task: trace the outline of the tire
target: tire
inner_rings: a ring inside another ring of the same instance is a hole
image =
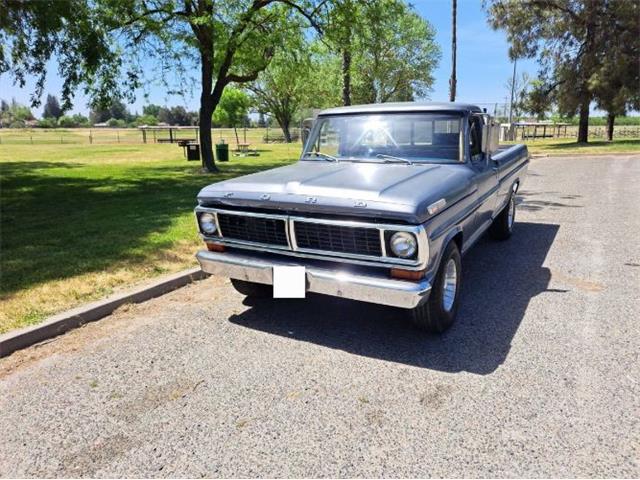
[[[496,240],[505,240],[512,236],[516,213],[516,201],[515,192],[512,190],[507,204],[494,220],[489,229],[489,232],[492,238]]]
[[[419,306],[409,311],[411,320],[419,329],[431,333],[444,333],[454,322],[458,308],[462,276],[460,252],[455,242],[451,241],[447,246],[443,254],[428,300]]]
[[[256,283],[246,281],[237,279],[230,279],[232,284],[236,291],[248,297],[257,298],[271,298],[273,290],[272,285]]]

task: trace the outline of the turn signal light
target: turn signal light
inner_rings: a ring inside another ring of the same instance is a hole
[[[221,244],[215,243],[209,243],[207,242],[206,244],[208,251],[223,252],[225,251],[225,246]]]
[[[391,268],[390,273],[391,277],[404,280],[415,281],[421,280],[425,276],[426,270],[414,271],[395,268]]]

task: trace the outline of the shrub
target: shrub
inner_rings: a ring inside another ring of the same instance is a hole
[[[125,120],[112,118],[107,121],[108,126],[111,127],[125,128],[126,126],[126,122],[124,121]]]
[[[76,127],[77,125],[76,121],[71,117],[67,116],[63,116],[58,119],[58,125],[61,127],[65,128],[69,128]]]

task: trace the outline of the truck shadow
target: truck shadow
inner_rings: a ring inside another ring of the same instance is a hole
[[[466,371],[483,375],[492,373],[506,360],[514,336],[525,315],[530,299],[543,292],[557,294],[563,291],[548,289],[551,274],[543,263],[558,231],[559,225],[535,223],[518,223],[511,239],[505,242],[495,242],[485,237],[463,258],[463,291],[457,321],[449,331],[440,336],[428,335],[417,330],[404,319],[401,310],[318,295],[311,295],[305,300],[253,301],[245,312],[230,317],[231,323],[301,341],[309,342],[359,355],[425,368],[448,372]]]

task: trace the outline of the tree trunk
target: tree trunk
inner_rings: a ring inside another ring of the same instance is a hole
[[[579,117],[579,126],[577,142],[580,143],[588,143],[588,137],[589,115],[589,108],[590,102],[588,98],[586,100],[584,97],[580,106]]]
[[[607,140],[609,141],[613,141],[614,127],[615,120],[616,116],[615,114],[609,113],[607,116]]]
[[[200,145],[203,167],[208,171],[213,173],[218,171],[215,161],[213,151],[213,147],[211,130],[212,126],[212,116],[214,107],[211,96],[213,80],[212,62],[213,54],[210,55],[205,52],[201,52],[201,64],[202,88],[200,101],[199,122],[199,127]]]
[[[454,103],[456,96],[456,85],[457,81],[456,76],[456,60],[457,40],[456,23],[457,11],[457,0],[452,0],[452,70],[451,77],[449,82],[450,90],[450,101]]]
[[[239,139],[236,125],[234,124],[233,126],[236,139],[236,143],[238,147],[239,143]]]
[[[276,120],[278,123],[283,133],[284,138],[286,143],[291,143],[292,139],[290,131],[290,118],[285,118],[281,116],[277,115],[276,116]]]
[[[351,53],[349,48],[344,48],[342,52],[342,66],[343,88],[343,104],[347,106],[351,105],[351,77],[350,73],[351,67]]]

